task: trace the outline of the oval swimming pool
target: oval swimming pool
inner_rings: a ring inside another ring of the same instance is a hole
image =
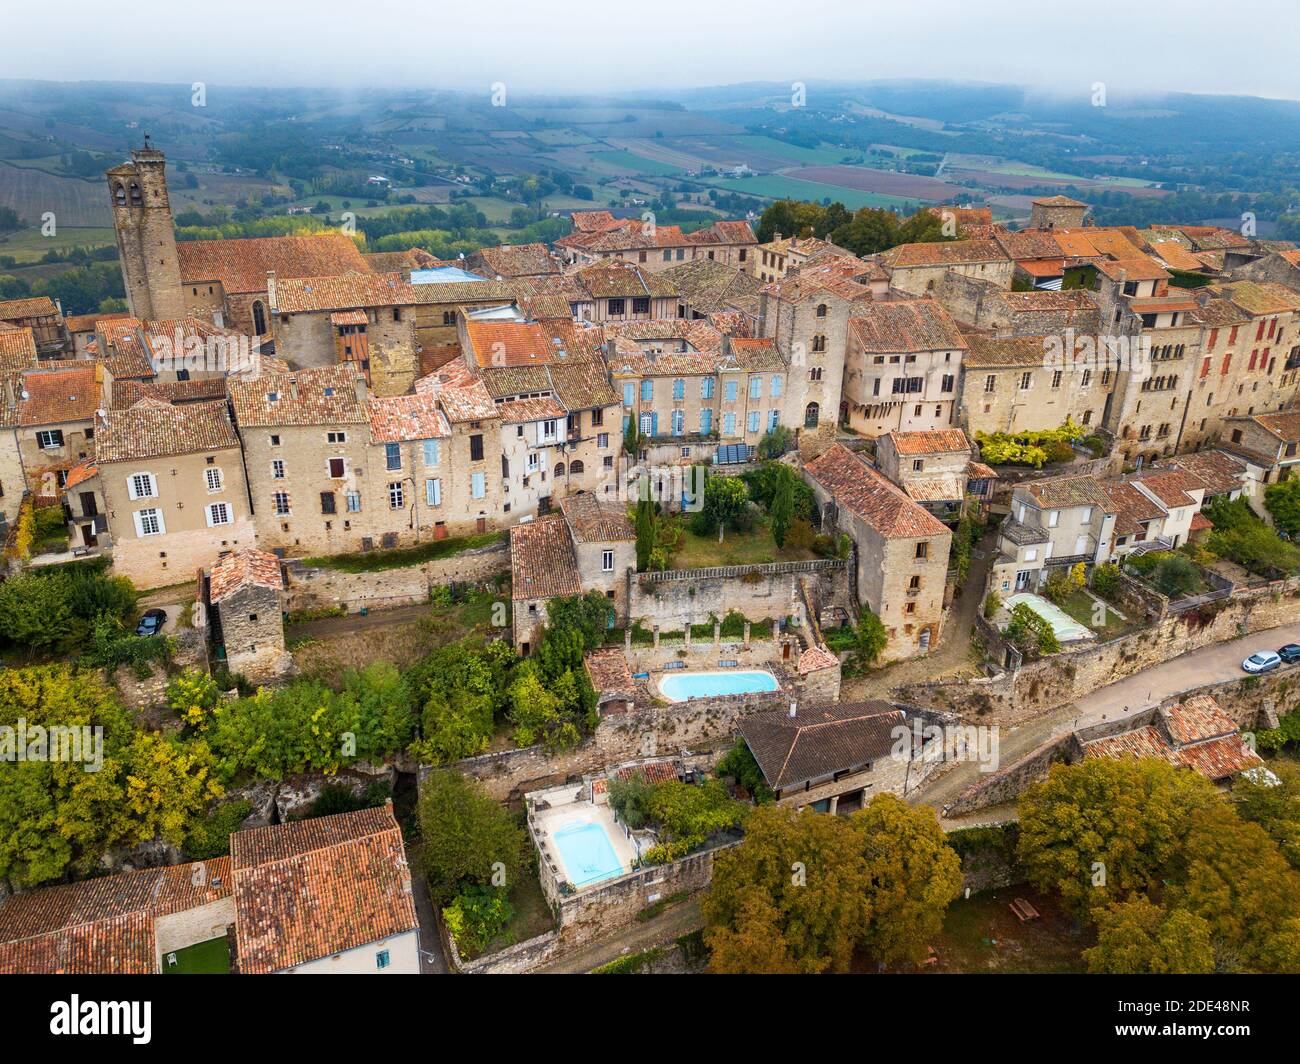
[[[659,681],[659,689],[664,696],[672,701],[679,702],[692,698],[774,691],[780,687],[776,679],[770,672],[762,670],[727,670],[721,671],[680,672],[663,675]]]

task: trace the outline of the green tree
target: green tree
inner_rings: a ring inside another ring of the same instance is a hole
[[[44,576],[25,572],[0,583],[0,636],[16,644],[37,648],[48,648],[61,643],[72,635],[74,619],[68,581],[61,576]]]
[[[775,542],[778,548],[784,547],[787,534],[795,515],[795,488],[790,477],[782,476],[779,481],[769,508],[770,528]]]
[[[1300,479],[1292,478],[1266,487],[1264,497],[1265,506],[1272,517],[1276,528],[1293,538],[1300,533]]]
[[[1148,900],[1145,895],[1138,895],[1128,901],[1115,903],[1099,913],[1097,920],[1097,944],[1083,953],[1089,972],[1096,974],[1205,974],[1214,971],[1214,955],[1209,924],[1199,916],[1184,910],[1169,911]]]
[[[1300,870],[1300,767],[1279,758],[1270,764],[1271,777],[1258,770],[1238,775],[1232,786],[1232,801],[1241,819],[1260,825],[1272,837],[1291,866]]]
[[[1178,599],[1194,593],[1200,584],[1200,578],[1196,567],[1191,560],[1180,554],[1172,554],[1158,562],[1153,574],[1152,581],[1159,591],[1171,599]]]
[[[705,483],[703,506],[703,512],[711,523],[716,525],[720,543],[723,538],[723,530],[729,524],[734,524],[744,510],[748,500],[748,492],[744,481],[736,477],[724,476],[710,476]]]
[[[860,616],[856,629],[856,652],[859,662],[866,667],[874,664],[887,647],[889,638],[887,630],[879,618],[864,604],[861,608]]]
[[[528,869],[528,840],[522,828],[502,805],[489,798],[478,782],[446,769],[430,772],[423,781],[417,811],[420,833],[419,855],[434,903],[446,906],[467,885],[511,888]]]
[[[656,518],[654,504],[650,499],[644,498],[637,501],[634,514],[634,524],[636,536],[636,564],[638,572],[644,572],[649,568],[651,554],[655,546],[655,524]]]
[[[1219,800],[1213,785],[1199,775],[1179,769],[1162,760],[1089,758],[1075,765],[1054,765],[1045,781],[1031,785],[1019,798],[1020,828],[1018,854],[1031,884],[1058,894],[1082,917],[1089,917],[1094,910],[1139,894],[1152,894],[1174,867],[1194,811]]]

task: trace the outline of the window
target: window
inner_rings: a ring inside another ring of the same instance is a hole
[[[422,442],[423,462],[424,466],[436,466],[440,464],[440,442],[435,439],[427,439]]]
[[[760,422],[761,415],[759,411],[750,411],[747,416],[747,431],[750,433],[757,433],[760,428],[761,420]]]
[[[551,442],[557,440],[558,428],[558,424],[557,419],[548,419],[539,423],[539,442]]]
[[[723,435],[730,436],[735,435],[735,427],[736,421],[734,413],[729,412],[724,415]]]
[[[614,554],[613,550],[604,550],[602,553],[602,572],[614,572]]]
[[[909,582],[909,590],[919,590],[921,587],[921,575],[911,575]]]
[[[387,487],[390,509],[396,510],[404,508],[405,503],[404,492],[404,484],[400,481],[390,482]]]
[[[484,452],[483,435],[477,434],[469,437],[470,449],[470,457],[471,461],[482,461],[484,457]]]
[[[954,391],[955,385],[955,375],[949,374],[944,374],[941,379],[941,392],[946,393],[950,393]]]
[[[701,380],[701,399],[709,399],[713,398],[715,389],[715,380],[711,377],[706,377]]]
[[[700,412],[700,434],[709,436],[712,432],[713,408],[703,408]]]
[[[650,310],[650,299],[647,297],[633,297],[633,314],[649,314]]]
[[[823,371],[822,367],[812,367],[809,372],[809,380],[813,382],[821,381],[823,377]]]
[[[760,398],[762,394],[762,378],[756,375],[750,377],[749,397],[755,399]]]
[[[376,964],[378,969],[382,969],[387,968],[390,964],[390,952],[386,950],[377,951],[376,958]]]
[[[140,537],[165,533],[165,526],[162,516],[161,511],[155,508],[150,508],[137,511],[133,515],[137,533]]]
[[[1060,512],[1057,510],[1051,510],[1048,515],[1048,527],[1057,527],[1059,523]]]
[[[826,349],[826,337],[821,334],[813,335],[812,342],[812,351],[815,353],[824,352]]]
[[[625,298],[610,298],[607,303],[608,309],[609,316],[623,316],[625,313]]]
[[[280,436],[277,434],[270,435],[269,440],[271,446],[279,446],[281,441],[280,440]]]
[[[623,387],[623,406],[631,408],[634,404],[635,386],[633,382],[624,382]]]
[[[598,407],[591,410],[591,423],[593,427],[599,427],[603,425],[603,420],[604,412],[603,408]],[[576,419],[580,418],[580,412],[574,415],[575,421],[575,428],[579,426]]]
[[[928,542],[923,541],[916,544],[915,553],[915,560],[924,560],[928,558]]]
[[[288,516],[290,513],[290,498],[288,492],[277,492],[273,494],[273,505],[274,513],[278,516]]]
[[[1032,385],[1032,372],[1026,372],[1022,374],[1020,382],[1020,390],[1029,390]]]
[[[815,402],[808,404],[805,410],[804,427],[811,429],[817,427],[819,420],[819,404]]]
[[[736,380],[728,380],[725,385],[725,390],[724,394],[726,402],[730,403],[736,401],[738,394],[738,385]]]
[[[780,411],[775,409],[774,409],[769,412],[768,430],[773,430],[778,426],[779,422]]]
[[[671,413],[671,430],[673,435],[679,436],[684,434],[684,411],[680,409],[674,409]]]
[[[342,431],[331,431],[327,433],[327,442],[333,444],[339,444],[346,443],[346,432]]]
[[[155,478],[152,474],[147,472],[132,475],[128,480],[128,491],[130,499],[154,498],[158,496]]]
[[[211,504],[206,507],[206,518],[208,527],[230,524],[232,519],[229,504],[223,502]]]
[[[456,325],[456,317],[454,311],[444,311],[442,317],[442,324],[446,326]]]
[[[334,491],[324,491],[320,493],[321,513],[329,515],[336,513],[336,497]]]
[[[425,480],[426,498],[426,505],[433,507],[441,506],[442,496],[441,482],[440,478],[431,478]]]
[[[38,446],[43,449],[54,449],[61,448],[64,444],[64,442],[62,430],[41,430],[36,433],[36,438]]]
[[[597,436],[597,442],[598,448],[603,449],[608,448],[609,444],[609,433],[599,433]]]
[[[351,513],[361,512],[361,494],[357,491],[349,491],[345,493],[345,503],[347,511]]]
[[[984,389],[985,393],[991,393],[995,391],[996,387],[996,375],[990,374],[985,377]]]
[[[1063,376],[1063,371],[1058,370],[1053,373],[1051,382],[1051,386],[1054,390],[1060,387]]]
[[[285,479],[285,464],[283,460],[276,459],[271,462],[272,475],[273,479]]]
[[[402,463],[401,452],[399,443],[386,443],[385,450],[386,469],[390,471],[402,469]]]
[[[328,474],[331,479],[343,479],[346,475],[346,460],[342,457],[332,457],[327,460],[328,470]]]
[[[480,473],[473,473],[471,476],[471,497],[474,499],[483,499],[485,496],[485,491],[486,479],[484,474]]]
[[[913,471],[924,471],[924,458],[913,459]]]

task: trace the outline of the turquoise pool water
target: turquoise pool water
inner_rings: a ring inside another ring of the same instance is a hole
[[[684,701],[688,698],[775,691],[779,685],[771,673],[760,670],[745,671],[735,670],[673,673],[662,677],[659,682],[659,687],[664,696],[673,701]]]
[[[559,851],[572,884],[577,887],[622,874],[623,869],[604,828],[598,823],[587,822],[569,825],[556,831],[552,836]]]

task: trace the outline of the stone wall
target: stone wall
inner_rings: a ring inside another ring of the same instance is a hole
[[[603,772],[608,766],[636,758],[673,754],[705,744],[730,739],[737,721],[746,714],[786,707],[791,697],[789,690],[692,700],[663,707],[652,707],[603,719],[592,734],[576,747],[550,755],[540,746],[490,753],[452,763],[449,768],[480,781],[489,795],[498,800],[518,799],[524,792],[570,781],[583,775]]]
[[[1270,629],[1300,619],[1300,577],[1254,589],[1239,589],[1231,598],[1204,608],[1182,613],[1109,642],[1053,655],[986,680],[928,683],[904,685],[894,690],[895,697],[952,711],[964,717],[986,717],[988,723],[1013,724],[1030,719],[1051,708],[1067,704],[1109,684],[1202,647],[1228,641],[1250,633]]]
[[[321,606],[344,605],[350,612],[360,608],[380,609],[427,602],[432,588],[456,582],[479,584],[492,580],[510,570],[508,542],[503,541],[419,565],[362,573],[306,566],[303,562],[292,560],[286,563],[288,582],[286,609],[291,611]]]
[[[720,619],[733,609],[752,621],[773,620],[798,613],[800,581],[807,580],[813,584],[815,600],[824,608],[835,605],[852,613],[847,562],[837,559],[820,560],[629,574],[629,620],[658,624],[662,630],[681,630],[688,624],[705,624],[712,615]]]

